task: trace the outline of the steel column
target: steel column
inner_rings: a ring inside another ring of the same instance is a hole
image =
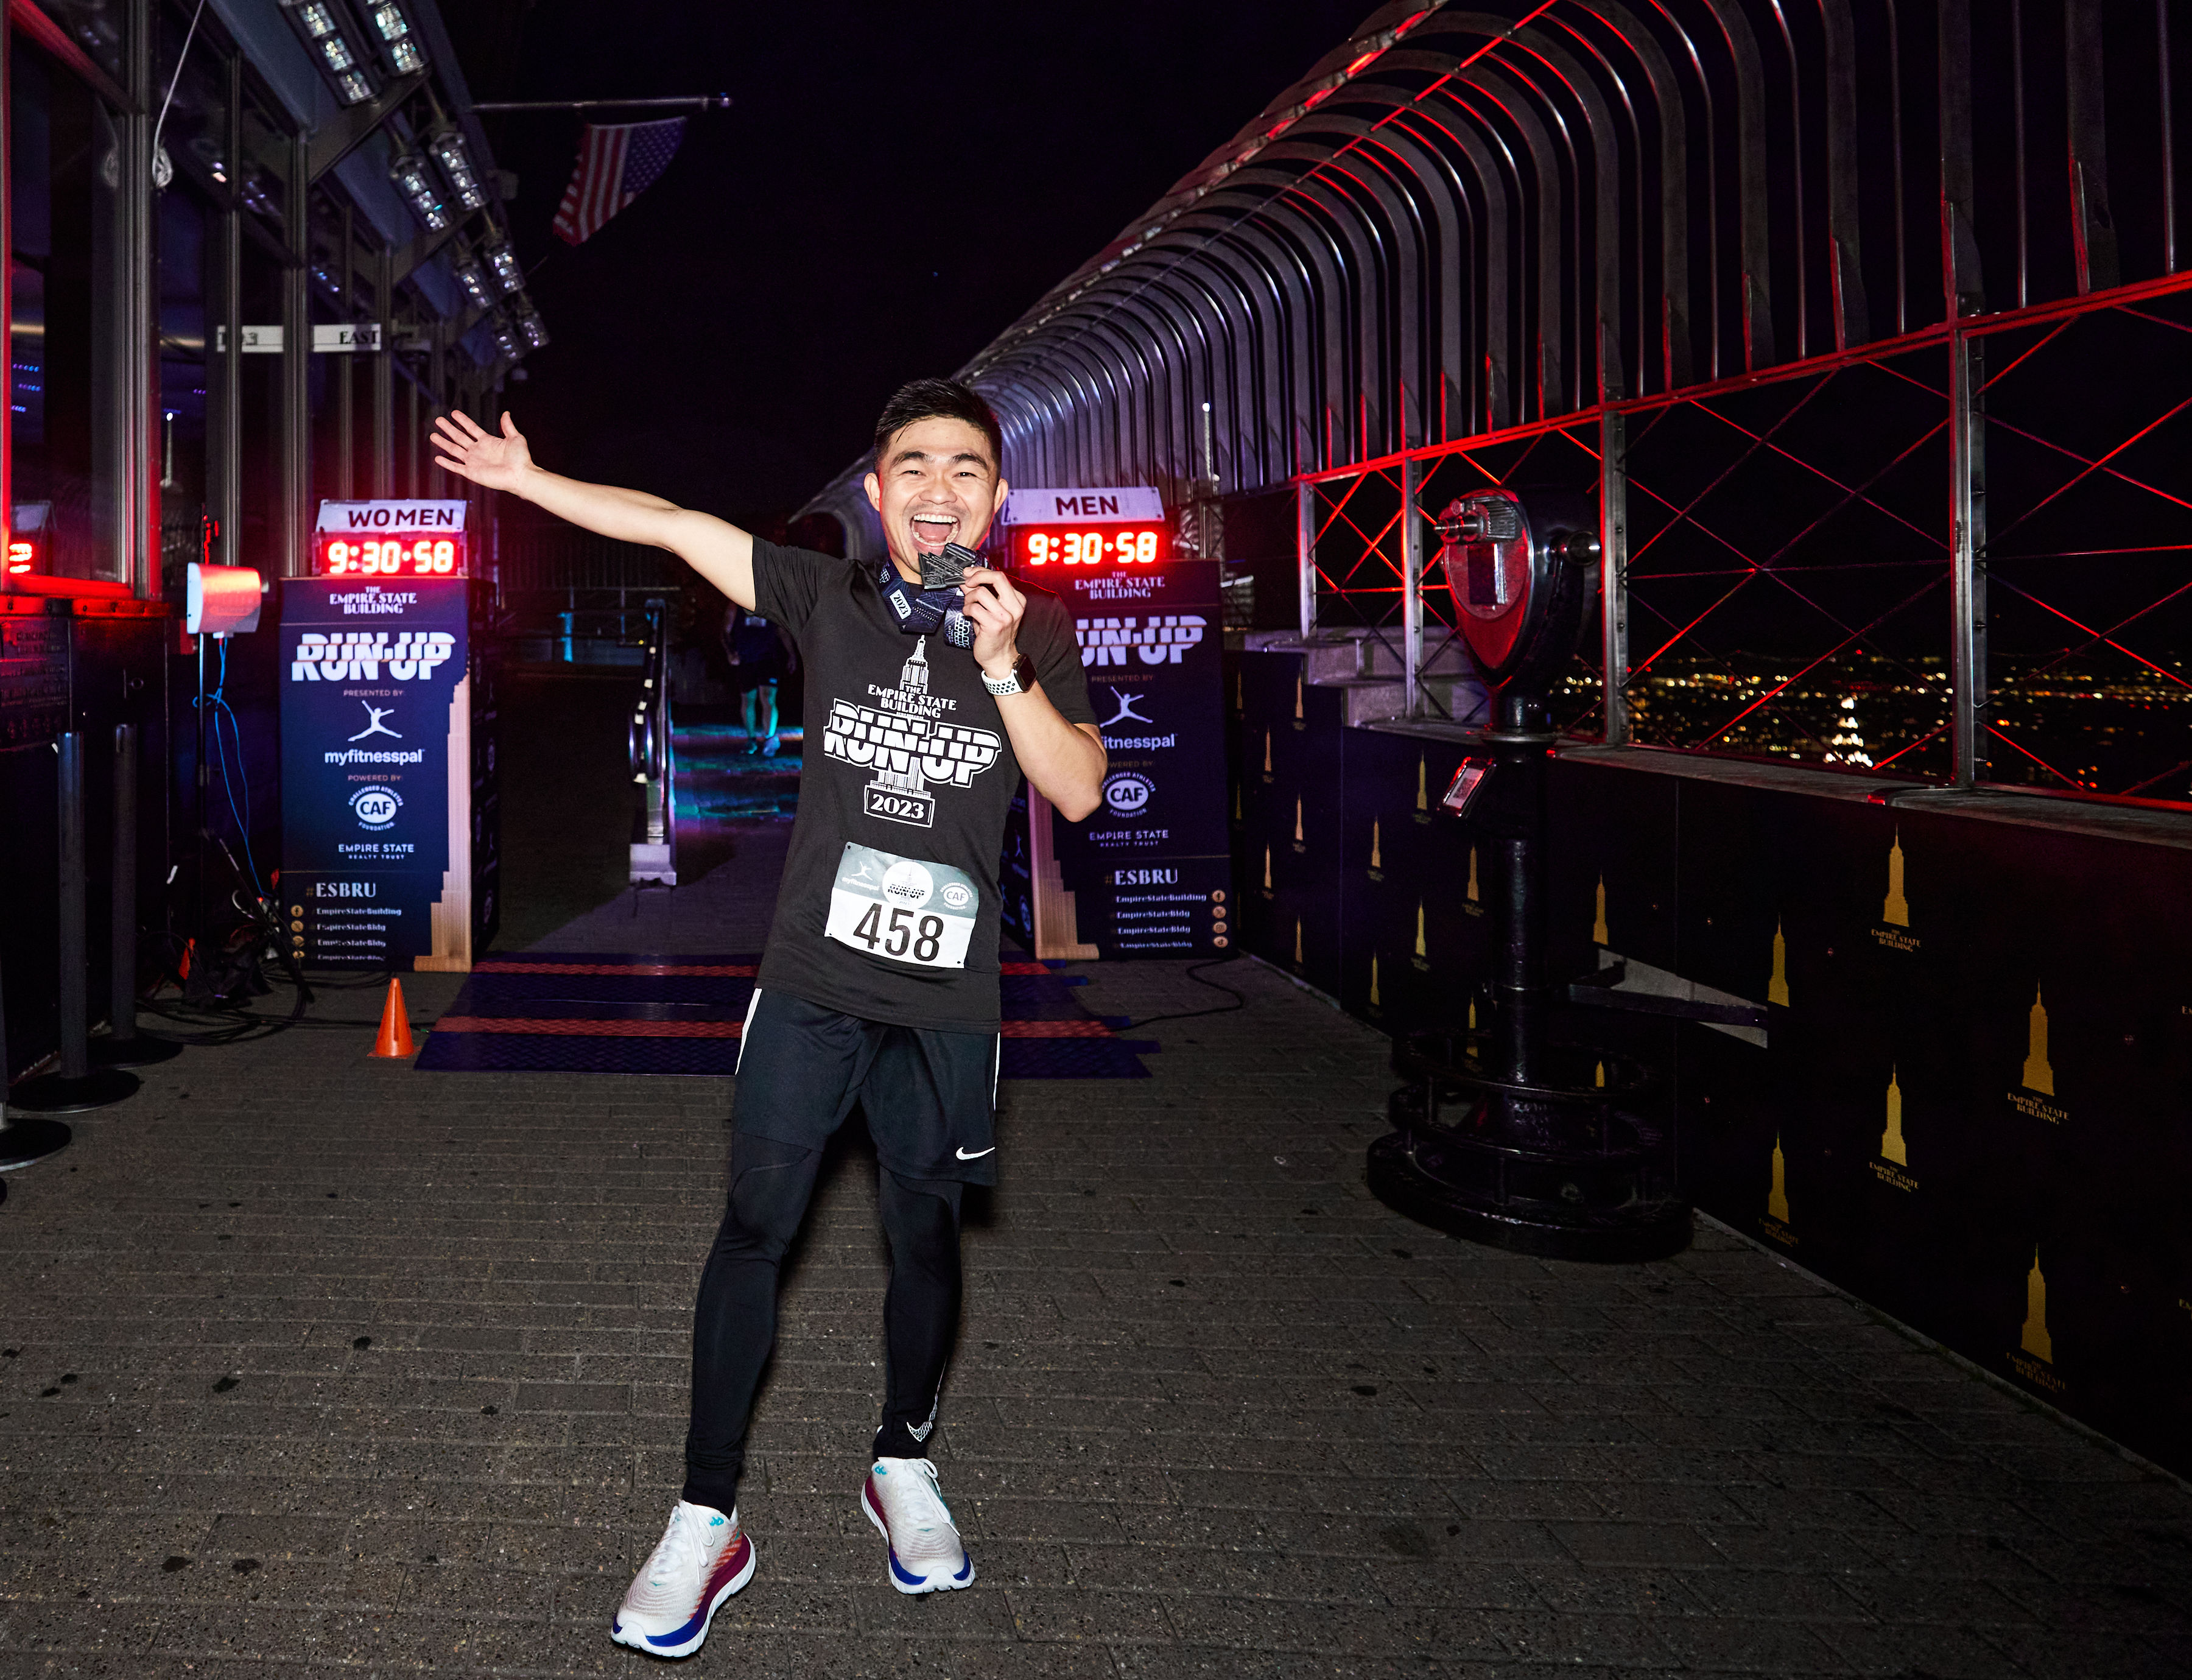
[[[125,277],[122,297],[114,301],[123,335],[117,369],[122,387],[114,417],[120,431],[116,493],[119,550],[115,575],[141,598],[159,594],[159,523],[155,457],[156,380],[152,220],[152,39],[155,16],[150,0],[130,0],[124,22],[124,79],[133,107],[118,115],[123,153],[116,162],[122,231],[119,272]]]
[[[0,29],[0,281],[5,281],[12,306],[13,286],[10,263],[14,249],[12,213],[13,117],[12,51],[14,29]],[[0,556],[4,556],[6,540],[14,535],[13,425],[0,425]],[[9,417],[14,414],[13,354],[0,357],[0,399]],[[4,1022],[0,1022],[0,1129],[5,1129],[5,1092],[12,1070],[6,1060]]]
[[[221,565],[243,565],[241,542],[241,443],[242,423],[241,327],[242,209],[232,197],[220,214],[219,332],[209,371],[209,413],[207,451],[207,512],[214,527],[214,540],[206,557]],[[225,83],[225,156],[242,156],[243,55],[230,54]]]
[[[1624,746],[1631,740],[1626,689],[1629,677],[1627,576],[1627,495],[1625,413],[1609,405],[1601,410],[1600,507],[1603,733],[1607,746]]]
[[[1412,457],[1404,457],[1401,465],[1401,550],[1403,597],[1403,660],[1405,683],[1405,715],[1412,718],[1423,715],[1421,678],[1423,645],[1423,618],[1421,592],[1423,563],[1422,521],[1415,506],[1422,475],[1422,464]]]
[[[1305,638],[1315,631],[1316,621],[1316,490],[1314,484],[1304,483],[1297,487],[1298,529],[1298,568],[1300,632]]]
[[[372,494],[378,500],[393,496],[394,462],[393,439],[393,323],[391,318],[394,302],[393,250],[384,243],[374,255],[374,317],[379,323],[380,344],[373,359]]]
[[[355,351],[340,357],[335,370],[337,420],[337,459],[334,485],[335,499],[346,502],[355,499]],[[341,252],[336,269],[340,277],[340,306],[350,321],[355,318],[352,305],[355,281],[354,211],[346,204],[342,212],[340,226]]]
[[[1988,670],[1986,565],[1984,406],[1982,339],[1958,330],[1949,339],[1951,548],[1951,786],[1967,790],[1974,786],[1984,772]]]
[[[311,488],[309,375],[311,351],[308,292],[309,149],[305,136],[292,136],[288,147],[284,212],[287,260],[281,291],[283,333],[279,408],[281,494],[275,556],[282,577],[299,577],[307,572],[305,534]]]

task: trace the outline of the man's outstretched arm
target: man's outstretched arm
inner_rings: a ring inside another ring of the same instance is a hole
[[[676,554],[728,598],[749,610],[756,607],[751,534],[714,516],[685,509],[645,492],[581,482],[545,471],[533,463],[528,444],[506,412],[502,415],[500,436],[488,433],[465,414],[437,415],[433,437],[437,466],[477,484],[518,496],[574,524],[617,540],[660,547]]]

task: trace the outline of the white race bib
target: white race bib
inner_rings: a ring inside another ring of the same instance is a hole
[[[903,857],[847,842],[832,888],[825,935],[866,955],[918,966],[954,969],[963,968],[979,910],[979,891],[971,877],[960,870],[922,860]]]

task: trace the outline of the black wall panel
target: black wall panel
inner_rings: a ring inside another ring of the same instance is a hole
[[[1649,1058],[1666,1077],[1687,1191],[1698,1206],[2027,1390],[2180,1471],[2192,1459],[2192,1222],[2182,1212],[2192,1152],[2192,857],[2173,835],[2072,830],[1962,812],[1940,796],[1874,803],[1858,786],[1822,777],[1818,792],[1702,778],[1588,757],[1556,759],[1548,777],[1550,966],[1556,977],[1594,968],[1603,948],[1769,1009],[1766,1045],[1698,1025],[1575,1012],[1605,1042]],[[1472,835],[1436,806],[1464,744],[1408,729],[1339,728],[1339,692],[1298,683],[1298,655],[1236,654],[1236,852],[1252,950],[1329,992],[1354,1014],[1390,1032],[1461,1022],[1485,971],[1490,927],[1467,894]]]

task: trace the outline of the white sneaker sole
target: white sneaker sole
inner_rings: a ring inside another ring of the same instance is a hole
[[[675,1646],[655,1645],[635,1629],[626,1629],[620,1611],[613,1620],[611,1635],[613,1641],[651,1655],[666,1659],[676,1659],[691,1655],[706,1641],[714,1614],[722,1603],[750,1583],[757,1561],[757,1551],[747,1535],[748,1554],[744,1566],[716,1591],[702,1618],[699,1630],[687,1641]]]
[[[936,1574],[916,1576],[905,1568],[892,1545],[887,1522],[873,1501],[869,1484],[864,1482],[859,1507],[886,1542],[889,1580],[893,1587],[904,1596],[919,1596],[940,1591],[960,1590],[972,1585],[976,1575],[973,1559],[962,1545],[963,1569],[958,1575]]]

